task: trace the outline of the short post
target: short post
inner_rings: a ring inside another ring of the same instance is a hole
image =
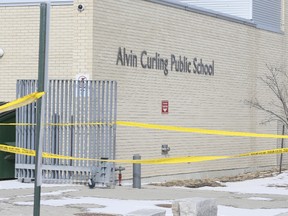
[[[138,164],[134,164],[133,162],[133,188],[136,188],[141,189],[141,165],[140,163]],[[133,156],[133,160],[141,160],[141,156],[138,154],[134,155]]]
[[[282,172],[282,167],[283,157],[283,153],[280,154],[279,170],[279,174],[283,173]],[[281,149],[285,148],[284,147],[284,138],[282,138],[281,141]],[[282,135],[284,135],[285,131],[285,125],[283,125],[282,130]]]

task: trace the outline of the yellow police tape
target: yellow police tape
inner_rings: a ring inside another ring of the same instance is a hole
[[[0,123],[0,126],[34,126],[37,124],[29,123]]]
[[[191,133],[206,134],[214,135],[229,136],[247,137],[270,138],[283,138],[287,139],[288,137],[287,135],[266,134],[262,134],[245,132],[236,132],[220,130],[215,130],[196,128],[191,128],[175,126],[160,125],[156,124],[151,124],[135,122],[118,121],[114,123],[93,122],[81,123],[74,122],[76,123],[49,123],[45,125],[52,126],[87,126],[106,125],[111,126],[115,124],[122,126],[143,128],[159,130],[172,131]],[[45,92],[35,92],[30,94],[11,102],[4,105],[0,106],[0,113],[15,109],[24,106],[33,102],[43,96]],[[33,126],[36,124],[30,123],[0,123],[0,126]]]
[[[77,123],[79,122],[76,122],[72,123],[48,123],[45,125],[52,126],[91,126],[102,125],[111,126],[115,124],[116,123],[112,123],[98,122],[85,122]]]
[[[192,133],[205,134],[216,135],[229,136],[248,137],[269,138],[283,138],[288,139],[288,135],[284,135],[266,134],[262,134],[246,132],[236,132],[220,130],[215,130],[196,128],[191,128],[175,126],[170,126],[154,124],[150,124],[134,122],[117,121],[116,124],[119,125],[123,126],[134,127],[150,129],[161,130],[170,131],[185,132]]]
[[[88,122],[80,123],[82,122],[66,123],[47,123],[46,126],[57,126],[61,127],[78,126],[94,126],[98,125],[98,126],[102,125],[107,126],[112,126],[115,124],[120,126],[135,127],[149,129],[159,130],[172,131],[190,133],[206,134],[213,135],[229,136],[246,137],[269,138],[281,138],[288,139],[288,135],[266,134],[255,133],[245,132],[238,132],[219,130],[204,129],[198,128],[193,128],[174,126],[161,125],[155,124],[151,124],[135,122],[117,121],[116,123],[94,122]],[[0,126],[35,126],[35,124],[31,123],[0,123]]]
[[[183,157],[165,158],[148,159],[138,160],[107,160],[99,159],[83,158],[79,158],[68,156],[53,154],[44,152],[42,155],[43,158],[59,159],[68,160],[82,160],[110,162],[116,163],[145,164],[170,164],[191,163],[216,160],[225,159],[244,157],[253,156],[266,155],[271,154],[275,154],[288,153],[288,148],[281,148],[279,149],[275,149],[260,151],[252,152],[241,154],[229,156],[187,156]],[[18,154],[30,156],[35,156],[35,150],[26,149],[17,147],[9,146],[2,144],[0,144],[0,151]]]
[[[0,113],[8,111],[19,108],[20,107],[27,105],[33,102],[42,97],[45,93],[43,92],[34,92],[34,93],[27,95],[23,97],[17,99],[11,102],[5,104],[1,106],[0,107]]]

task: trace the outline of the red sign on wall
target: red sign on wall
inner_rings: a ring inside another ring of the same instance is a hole
[[[169,101],[167,100],[163,100],[162,103],[162,114],[168,114],[169,112]]]

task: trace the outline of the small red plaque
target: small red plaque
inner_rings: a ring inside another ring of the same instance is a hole
[[[167,100],[163,100],[162,103],[162,114],[168,114],[169,112],[169,101]]]

